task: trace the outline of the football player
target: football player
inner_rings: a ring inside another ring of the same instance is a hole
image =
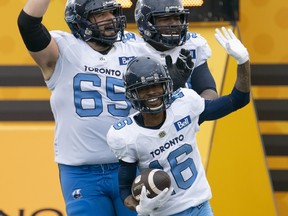
[[[218,97],[215,81],[209,69],[207,62],[211,55],[211,50],[205,38],[204,38],[199,34],[192,32],[188,32],[188,16],[189,12],[188,9],[184,9],[183,5],[181,0],[138,0],[135,9],[135,19],[140,37],[132,33],[126,33],[125,38],[134,38],[136,42],[140,43],[150,49],[150,55],[160,58],[163,64],[165,63],[169,64],[169,59],[166,58],[172,58],[174,63],[179,54],[179,51],[183,48],[190,51],[193,59],[194,65],[193,71],[191,76],[187,83],[189,88],[191,88],[206,99],[213,99]],[[177,77],[170,74],[174,84],[174,89],[181,85],[177,83]]]
[[[118,185],[118,161],[107,145],[106,136],[109,127],[120,118],[125,117],[129,114],[131,106],[124,95],[124,85],[122,77],[128,63],[131,59],[140,54],[149,53],[149,50],[135,44],[122,43],[123,33],[126,23],[126,19],[122,12],[121,5],[114,0],[68,0],[65,7],[65,20],[73,34],[61,31],[48,31],[42,23],[42,18],[48,8],[50,0],[28,0],[18,18],[18,25],[23,40],[29,52],[41,69],[47,86],[51,92],[50,102],[56,125],[54,143],[55,160],[58,164],[62,190],[66,206],[67,215],[108,216],[124,216],[135,215],[135,213],[124,206],[119,194]],[[183,62],[192,58],[183,51],[180,62],[174,67],[181,66],[184,74],[186,63]]]
[[[231,29],[227,30],[223,26],[222,31],[216,29],[215,37],[228,54],[235,58],[238,64],[236,81],[232,92],[228,95],[212,100],[205,100],[194,91],[186,88],[181,88],[173,94],[172,87],[172,81],[166,69],[161,62],[150,56],[144,56],[136,58],[129,63],[124,77],[126,96],[134,108],[139,111],[115,123],[110,129],[107,135],[108,144],[120,162],[119,175],[120,192],[126,206],[136,211],[141,215],[165,216],[169,215],[186,216],[212,216],[213,212],[209,203],[211,196],[211,190],[201,161],[201,157],[196,142],[196,133],[199,129],[199,125],[204,121],[218,119],[247,105],[250,100],[250,67],[248,51],[233,33]],[[168,173],[171,179],[172,188],[163,190],[159,195],[153,198],[147,198],[145,186],[142,190],[139,203],[131,196],[131,186],[136,174],[137,165],[140,171],[146,168],[156,168],[161,169]]]

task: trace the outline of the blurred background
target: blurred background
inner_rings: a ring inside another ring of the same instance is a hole
[[[243,215],[288,216],[288,41],[288,0],[254,0],[244,1],[232,0],[183,0],[184,5],[190,9],[189,31],[195,31],[206,38],[212,50],[212,56],[208,63],[216,81],[219,94],[228,93],[234,83],[236,62],[229,58],[213,37],[216,27],[231,27],[249,51],[252,71],[252,102],[244,109],[216,122],[206,123],[202,125],[198,141],[213,195],[211,202],[215,215],[228,216]],[[0,34],[0,165],[0,185],[2,193],[0,199],[0,215],[22,216],[65,215],[65,210],[58,178],[58,173],[53,154],[53,138],[54,124],[49,102],[50,93],[45,86],[41,73],[28,53],[18,31],[17,22],[18,15],[27,0],[1,0],[0,5],[1,29]],[[65,0],[51,0],[50,6],[42,21],[49,30],[58,30],[69,31],[64,19]],[[136,0],[117,0],[122,4],[129,23],[127,31],[138,32],[133,20],[133,10]]]

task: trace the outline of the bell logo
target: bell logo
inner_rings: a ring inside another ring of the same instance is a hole
[[[180,131],[181,130],[190,124],[191,124],[191,120],[190,116],[187,116],[174,123],[174,125],[177,131]]]
[[[122,65],[126,65],[134,58],[136,57],[133,56],[127,57],[123,56],[118,58],[119,60],[119,64]]]

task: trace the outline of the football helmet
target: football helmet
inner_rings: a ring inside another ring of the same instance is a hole
[[[122,13],[122,9],[121,5],[114,0],[67,0],[65,8],[65,20],[74,36],[77,38],[81,38],[85,41],[89,41],[96,42],[111,46],[115,41],[121,41],[124,34],[124,30],[126,27],[126,17]],[[104,12],[106,11],[113,11],[115,18],[95,23],[91,23],[88,18],[91,14]],[[100,31],[98,27],[104,25],[111,26],[116,34],[113,36],[104,36],[105,31]]]
[[[141,112],[157,113],[162,111],[168,108],[171,104],[171,98],[173,90],[173,83],[165,66],[161,64],[161,62],[152,57],[148,56],[140,56],[142,57],[137,57],[130,61],[127,66],[126,72],[123,77],[125,89],[125,95],[127,99],[131,102],[133,108]],[[163,95],[156,96],[158,98],[162,97],[162,105],[156,108],[155,107],[151,108],[145,105],[147,101],[153,98],[140,99],[138,93],[138,89],[155,84],[162,84],[164,92]]]
[[[135,22],[136,20],[138,30],[143,39],[149,43],[156,48],[160,49],[162,51],[168,50],[174,48],[174,47],[183,45],[186,41],[186,37],[188,29],[188,17],[189,11],[183,7],[181,0],[138,0],[135,9]],[[176,25],[165,25],[157,26],[155,23],[155,18],[160,17],[166,17],[169,16],[179,16],[180,20],[180,23]],[[165,34],[160,32],[160,30],[165,32]]]

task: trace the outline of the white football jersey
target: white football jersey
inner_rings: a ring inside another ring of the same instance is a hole
[[[149,43],[145,42],[144,41],[140,36],[134,33],[130,32],[126,32],[125,34],[125,38],[128,42],[133,43],[137,43],[141,44],[141,47],[145,46],[148,47],[150,51],[150,55],[154,56],[161,60],[163,64],[167,64],[165,62],[165,56],[167,55],[171,55],[174,64],[179,55],[180,50],[183,48],[190,51],[194,65],[194,69],[195,68],[201,65],[207,61],[211,56],[211,49],[206,39],[201,36],[200,34],[192,32],[188,32],[187,35],[187,40],[185,44],[181,46],[178,46],[170,50],[164,51],[159,51],[152,47]]]
[[[203,99],[197,93],[190,89],[182,88],[181,90],[174,93],[173,98],[175,99],[171,106],[166,111],[166,120],[160,129],[149,129],[139,126],[135,121],[133,117],[136,113],[115,123],[110,129],[107,135],[108,144],[117,157],[117,158],[130,163],[138,162],[140,171],[146,168],[158,168],[167,172],[171,179],[174,190],[171,197],[165,205],[157,210],[155,214],[160,216],[174,214],[200,204],[208,200],[212,197],[210,187],[208,183],[196,141],[196,133],[199,129],[198,121],[199,115],[203,112],[205,104]]]
[[[73,165],[113,163],[118,161],[114,154],[110,151],[106,141],[106,135],[109,128],[113,123],[119,119],[129,115],[131,106],[124,96],[124,84],[122,80],[122,76],[126,69],[127,63],[138,54],[148,54],[149,51],[135,43],[128,45],[120,42],[115,44],[108,54],[104,55],[92,49],[86,42],[75,38],[72,34],[60,31],[52,31],[51,34],[55,39],[58,45],[60,53],[55,70],[50,80],[45,83],[52,92],[50,102],[56,124],[54,145],[55,155],[55,161],[62,164]]]

